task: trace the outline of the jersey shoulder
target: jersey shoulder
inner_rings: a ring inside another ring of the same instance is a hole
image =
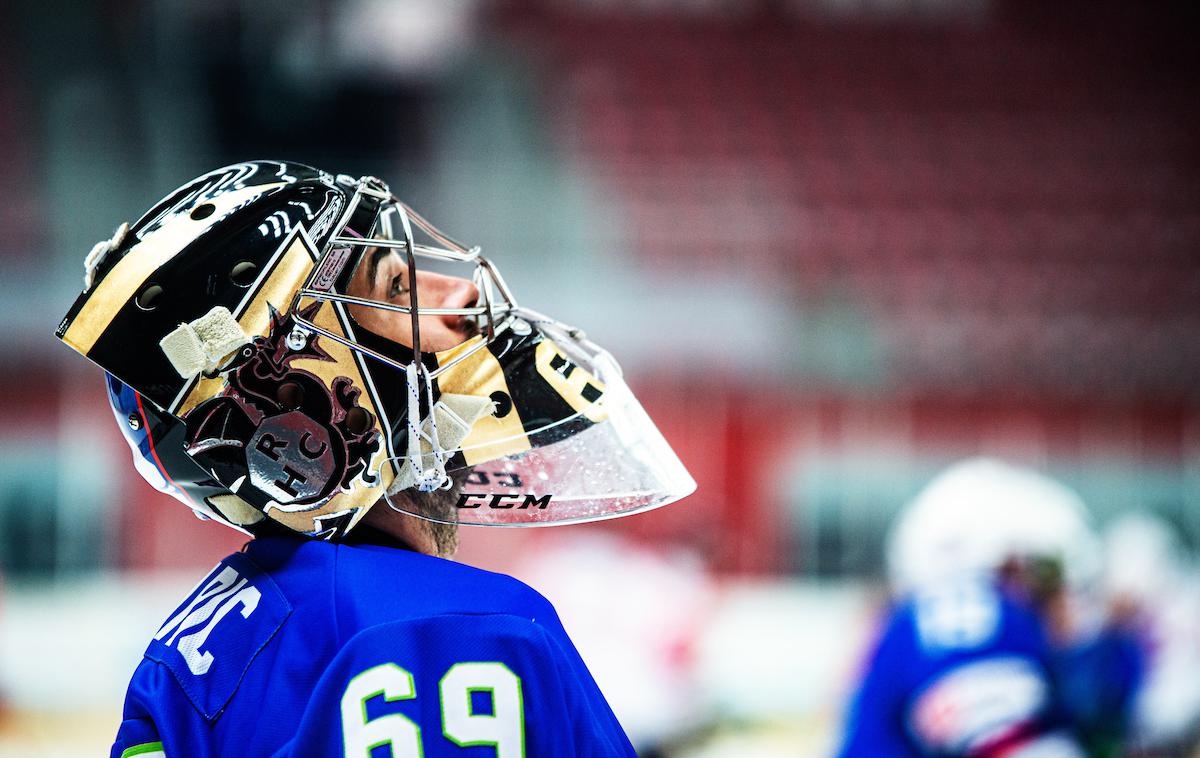
[[[146,660],[161,665],[204,719],[214,720],[229,701],[255,660],[294,612],[294,606],[270,574],[244,554],[236,553],[225,558],[195,587],[155,633],[144,654]]]
[[[264,656],[271,658],[271,643],[297,610],[270,573],[242,553],[236,553],[225,558],[189,592],[153,635],[128,686],[122,722],[112,751],[115,756],[136,754],[139,749],[153,756],[155,744],[197,744],[197,755],[204,754],[197,737],[214,724],[247,679],[253,679],[253,665]]]

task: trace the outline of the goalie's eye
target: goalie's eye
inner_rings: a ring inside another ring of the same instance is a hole
[[[396,297],[409,291],[403,284],[403,274],[398,274],[392,278],[388,293],[388,297]]]

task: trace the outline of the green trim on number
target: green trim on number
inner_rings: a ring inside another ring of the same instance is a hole
[[[122,752],[120,758],[131,758],[137,756],[155,752],[163,752],[163,746],[161,741],[158,741],[129,747]]]

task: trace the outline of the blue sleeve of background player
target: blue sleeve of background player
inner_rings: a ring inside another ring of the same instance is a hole
[[[354,636],[328,666],[309,699],[294,740],[277,756],[351,756],[369,758],[374,749],[389,745],[393,756],[511,757],[634,756],[630,743],[588,671],[566,636],[523,617],[500,614],[484,615],[450,614],[378,625]]]
[[[839,758],[865,758],[869,756],[887,756],[891,758],[918,758],[905,733],[903,712],[906,693],[900,669],[904,634],[900,617],[893,615],[865,665],[864,676],[853,698],[847,715],[842,744],[838,754]]]

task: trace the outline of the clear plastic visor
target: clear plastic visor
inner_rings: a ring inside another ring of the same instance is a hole
[[[615,363],[603,352],[589,365],[581,366],[605,386],[603,395],[586,409],[546,427],[474,445],[462,445],[446,451],[452,463],[447,469],[451,484],[446,490],[426,493],[410,489],[389,493],[387,503],[396,510],[430,520],[471,525],[532,526],[590,521],[617,517],[666,505],[692,493],[697,485],[625,383]],[[485,459],[470,465],[465,460]],[[507,447],[512,451],[493,455]]]

